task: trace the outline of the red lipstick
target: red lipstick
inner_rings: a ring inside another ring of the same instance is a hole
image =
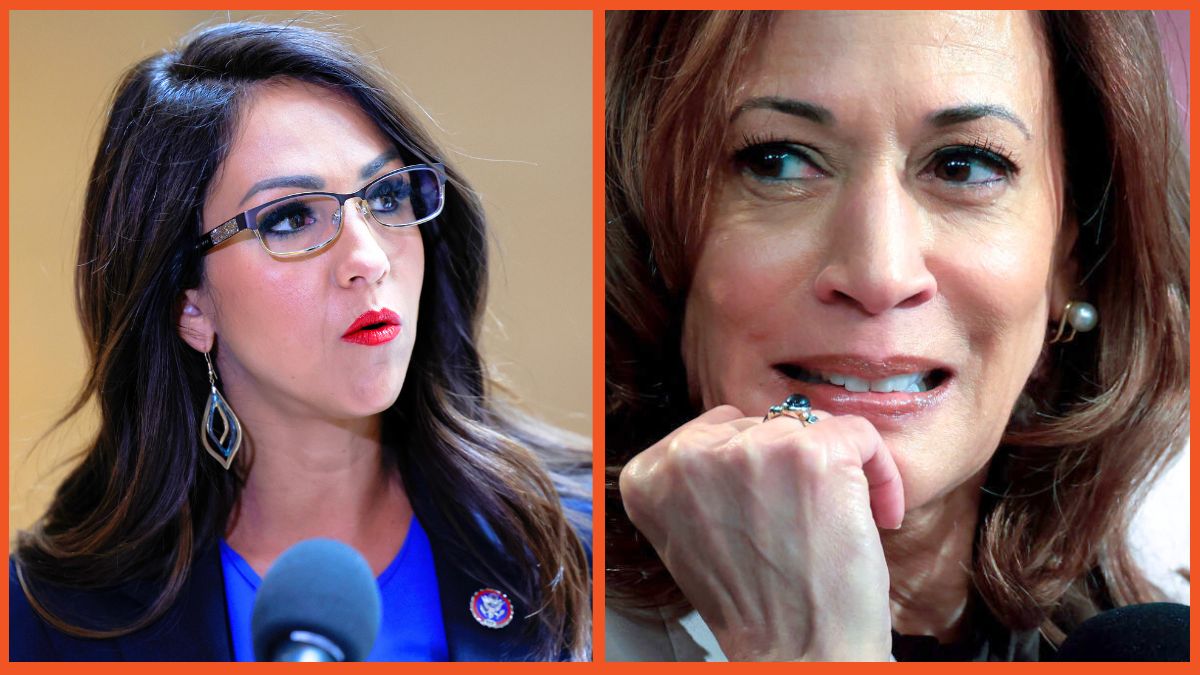
[[[372,346],[383,344],[395,339],[400,333],[401,327],[400,317],[390,309],[384,308],[377,310],[369,310],[358,317],[349,327],[342,336],[342,340],[351,343]]]

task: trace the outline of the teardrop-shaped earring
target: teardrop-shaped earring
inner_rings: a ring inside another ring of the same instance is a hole
[[[240,446],[242,439],[242,430],[239,420],[215,386],[216,374],[208,352],[204,353],[206,361],[211,390],[202,419],[200,434],[202,442],[207,451],[228,471]]]
[[[1057,331],[1053,338],[1049,340],[1049,345],[1061,342],[1065,343],[1070,342],[1075,338],[1077,332],[1087,332],[1093,330],[1098,325],[1098,314],[1096,308],[1089,303],[1081,301],[1070,301],[1065,304],[1062,316],[1058,326]],[[1069,323],[1071,332],[1064,340],[1063,333]]]

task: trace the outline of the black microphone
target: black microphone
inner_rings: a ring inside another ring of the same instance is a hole
[[[381,620],[381,601],[375,577],[370,567],[359,553],[347,545],[328,539],[310,539],[296,544],[281,555],[270,568],[258,591],[253,610],[251,625],[255,657],[259,661],[362,661],[368,656],[376,640]]]
[[[1190,657],[1189,641],[1190,631],[1189,607],[1173,603],[1150,603],[1122,607],[1104,612],[1087,620],[1066,638],[1055,657],[1055,661],[1188,661]]]

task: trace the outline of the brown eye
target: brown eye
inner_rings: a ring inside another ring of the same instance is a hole
[[[822,177],[826,175],[824,171],[817,167],[808,154],[801,146],[787,143],[763,143],[749,146],[735,153],[735,164],[742,173],[766,182],[802,180]]]
[[[992,151],[974,147],[956,147],[942,150],[936,154],[931,165],[930,172],[935,178],[949,183],[963,185],[984,185],[1007,179],[1015,172],[1012,163]]]
[[[273,235],[286,235],[296,233],[314,223],[316,219],[313,210],[302,201],[296,200],[283,203],[270,211],[259,216],[259,228],[263,233]]]

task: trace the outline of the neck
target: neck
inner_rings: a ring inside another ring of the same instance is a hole
[[[970,575],[982,484],[986,473],[985,469],[937,501],[906,514],[902,529],[894,531],[880,531],[891,580],[890,598],[893,627],[899,633],[909,635],[932,635],[944,644],[961,639],[967,627],[966,611],[971,588]]]
[[[404,540],[412,512],[397,472],[384,470],[380,415],[346,421],[295,418],[277,419],[253,409],[253,405],[241,407],[247,412],[242,421],[249,447],[242,448],[251,467],[226,538],[229,544],[262,576],[280,553],[301,540],[317,537],[329,538],[344,542],[361,552],[377,574],[387,567]]]

